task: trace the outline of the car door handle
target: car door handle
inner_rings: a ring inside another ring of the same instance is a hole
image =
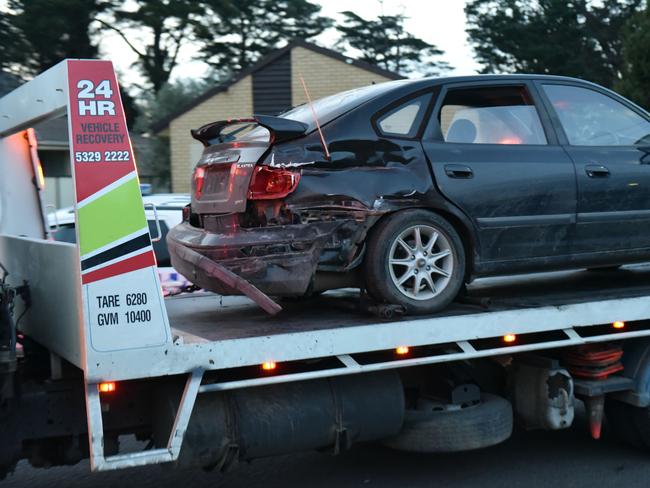
[[[607,177],[611,174],[608,168],[602,165],[593,164],[589,164],[585,166],[585,171],[588,177],[595,178],[600,178]]]
[[[473,177],[473,172],[471,168],[467,166],[454,164],[444,165],[445,174],[451,178],[464,179],[468,179]]]

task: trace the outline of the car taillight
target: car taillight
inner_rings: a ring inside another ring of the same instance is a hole
[[[280,168],[271,168],[267,166],[256,166],[249,188],[248,198],[252,200],[267,199],[276,199],[283,198],[295,190],[300,179],[300,173]]]
[[[197,198],[200,198],[202,194],[205,177],[205,167],[196,167],[194,171],[193,178],[194,193]]]

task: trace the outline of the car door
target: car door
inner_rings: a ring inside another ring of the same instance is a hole
[[[551,116],[561,128],[559,136],[576,167],[578,192],[578,206],[576,240],[576,251],[581,253],[628,251],[636,249],[650,249],[650,123],[648,115],[627,101],[611,92],[592,85],[551,82],[539,82],[539,90],[545,97]]]
[[[541,109],[533,85],[524,80],[503,82],[504,81],[452,84],[443,87],[423,138],[423,145],[440,191],[472,220],[478,232],[480,260],[479,266],[489,270],[491,263],[510,261],[513,271],[518,265],[530,267],[532,258],[567,256],[571,250],[576,212],[576,192],[575,171],[571,160],[559,145],[545,110]]]

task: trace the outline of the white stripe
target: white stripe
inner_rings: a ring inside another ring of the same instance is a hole
[[[82,261],[86,259],[94,256],[100,253],[117,246],[132,239],[145,233],[149,232],[148,226],[140,229],[135,232],[128,235],[90,252],[81,256]]]
[[[82,276],[90,272],[98,270],[127,259],[138,255],[143,254],[148,251],[152,251],[153,250],[152,246],[147,246],[147,247],[139,249],[128,254],[126,254],[114,259],[100,264],[96,266],[82,271]]]
[[[136,171],[133,171],[122,177],[81,201],[77,203],[77,208],[80,208],[88,204],[130,180],[137,177]]]

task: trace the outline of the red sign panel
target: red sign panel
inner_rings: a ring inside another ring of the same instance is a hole
[[[77,202],[79,202],[134,170],[135,166],[118,85],[111,61],[82,61],[68,60],[68,69],[70,103],[71,152],[75,166]]]

